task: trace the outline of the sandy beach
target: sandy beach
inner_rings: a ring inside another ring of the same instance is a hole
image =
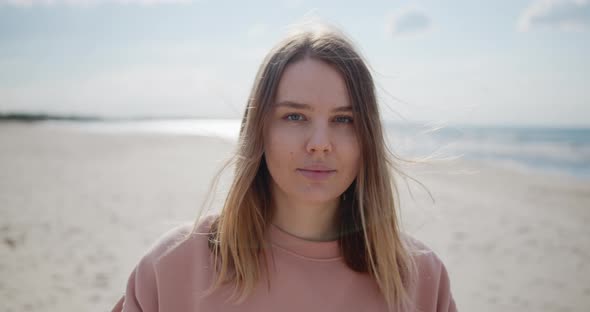
[[[213,175],[234,148],[231,142],[209,137],[137,133],[98,133],[41,124],[0,123],[0,299],[3,311],[108,311],[123,293],[128,276],[149,246],[161,235],[173,226],[195,218]],[[444,261],[450,274],[453,292],[459,311],[590,311],[590,182],[571,177],[493,167],[474,162],[456,161],[406,169],[407,173],[427,186],[436,200],[433,204],[426,192],[410,181],[412,200],[405,183],[401,183],[403,216],[408,231],[436,251]]]

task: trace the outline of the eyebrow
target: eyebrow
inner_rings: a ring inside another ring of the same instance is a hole
[[[299,103],[291,101],[282,101],[273,105],[277,108],[281,107],[285,107],[304,110],[308,110],[313,111],[313,109],[310,105],[306,104]],[[342,106],[333,109],[332,112],[351,112],[352,110],[352,106]]]

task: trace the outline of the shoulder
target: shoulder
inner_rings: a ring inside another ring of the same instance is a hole
[[[201,217],[198,222],[194,223],[188,222],[179,225],[167,231],[156,240],[148,250],[144,258],[155,264],[163,258],[167,257],[178,249],[188,244],[189,245],[198,242],[207,241],[210,226],[217,216],[212,214]]]
[[[152,271],[164,258],[182,258],[182,253],[186,253],[186,249],[194,248],[196,244],[201,245],[206,244],[208,238],[207,234],[211,224],[216,216],[214,215],[207,215],[200,218],[198,222],[193,223],[189,222],[183,223],[172,228],[156,239],[139,261],[138,268],[143,271]],[[182,250],[181,255],[177,255]]]
[[[170,278],[174,279],[184,273],[184,268],[197,258],[203,259],[206,254],[208,237],[207,232],[215,216],[209,215],[201,218],[194,224],[190,223],[184,223],[169,230],[158,238],[142,257],[130,275],[128,279],[123,306],[123,311],[158,311],[159,294],[162,288],[170,287],[170,283],[166,283]]]
[[[445,265],[437,254],[425,244],[417,239],[406,234],[402,236],[408,252],[415,262],[416,273],[413,290],[413,296],[416,302],[420,307],[422,311],[456,311],[456,307],[451,290],[451,282]]]
[[[416,265],[418,272],[424,275],[427,273],[435,273],[439,271],[444,268],[444,264],[438,255],[429,247],[421,241],[413,237],[408,234],[402,234],[402,240],[409,254],[413,259]]]

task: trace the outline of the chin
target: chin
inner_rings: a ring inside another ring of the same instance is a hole
[[[327,192],[324,190],[319,189],[313,190],[307,189],[297,192],[296,196],[302,201],[306,202],[323,203],[330,202],[339,199],[339,193],[331,192]]]

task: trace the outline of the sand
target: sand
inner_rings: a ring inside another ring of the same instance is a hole
[[[148,247],[163,233],[175,225],[194,219],[213,175],[233,149],[233,143],[213,138],[181,135],[92,133],[71,128],[38,124],[0,123],[0,292],[3,311],[105,311],[110,309],[124,291],[128,276]],[[426,185],[437,201],[433,204],[425,192],[413,184],[409,185],[416,199],[410,199],[405,184],[401,183],[404,227],[436,251],[444,261],[450,274],[453,292],[460,311],[590,311],[590,216],[590,182],[568,177],[500,168],[473,162],[457,161],[405,169],[408,173]]]

